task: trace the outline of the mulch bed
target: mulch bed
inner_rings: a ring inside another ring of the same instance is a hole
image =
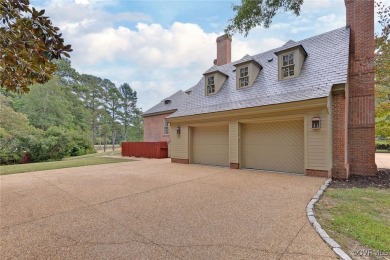
[[[387,189],[390,188],[390,169],[378,169],[378,176],[375,177],[365,176],[354,175],[350,175],[348,180],[335,179],[334,178],[329,186],[329,187],[334,188],[365,188],[370,187],[379,188],[383,188]]]

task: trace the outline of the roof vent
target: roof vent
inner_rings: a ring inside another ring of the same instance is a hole
[[[273,57],[267,59],[268,62],[272,62],[273,61]]]
[[[166,104],[172,103],[171,102],[171,100],[168,99],[163,102]]]

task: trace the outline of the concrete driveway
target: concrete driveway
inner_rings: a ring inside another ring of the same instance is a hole
[[[320,238],[308,222],[305,212],[307,204],[323,182],[322,178],[254,171],[192,165],[172,164],[166,159],[139,161],[1,176],[1,238],[0,259],[18,258],[29,259],[181,259],[336,259],[335,255]]]
[[[385,168],[390,169],[390,153],[376,153],[375,156],[375,160],[378,168]]]

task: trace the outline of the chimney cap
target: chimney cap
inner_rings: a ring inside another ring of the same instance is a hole
[[[231,37],[227,34],[223,34],[225,35],[222,35],[218,37],[217,37],[216,41],[217,43],[219,42],[223,42],[221,41],[227,40],[232,41]]]

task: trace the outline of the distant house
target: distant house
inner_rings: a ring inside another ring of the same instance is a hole
[[[290,41],[278,48],[252,56],[247,55],[237,61],[231,62],[231,39],[225,35],[217,37],[217,58],[214,65],[204,73],[199,83],[186,92],[180,91],[162,101],[144,113],[145,141],[169,140],[171,161],[177,163],[193,163],[210,165],[227,166],[231,168],[251,168],[271,171],[299,173],[312,176],[330,176],[338,178],[348,178],[349,173],[364,175],[376,175],[374,136],[374,73],[373,69],[374,49],[374,0],[346,0],[347,26],[297,42]]]

